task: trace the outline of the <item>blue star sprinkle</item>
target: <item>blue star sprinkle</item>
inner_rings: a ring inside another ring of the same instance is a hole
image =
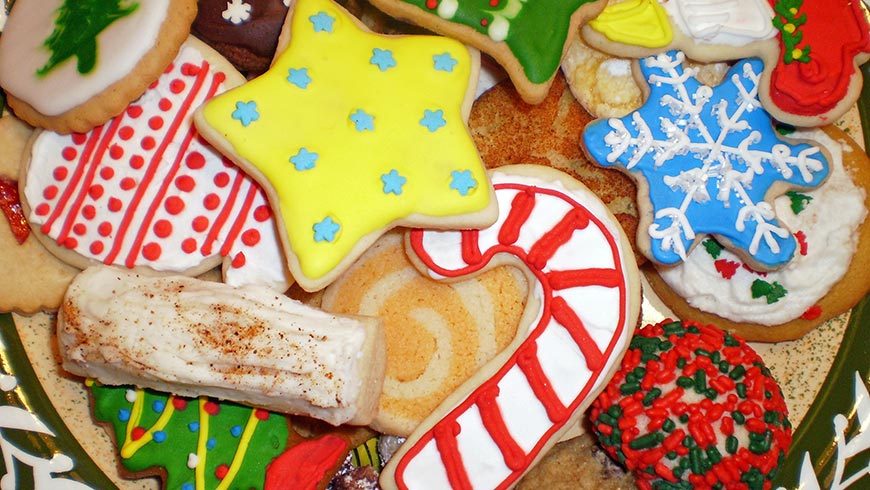
[[[441,54],[433,56],[434,64],[434,69],[439,71],[452,72],[458,61],[447,52]]]
[[[396,195],[401,195],[402,191],[402,188],[407,181],[407,179],[399,174],[394,168],[389,173],[381,175],[381,179],[383,183],[383,190],[384,194],[392,193]]]
[[[301,148],[295,155],[290,157],[289,161],[294,165],[296,170],[301,171],[308,170],[314,168],[316,162],[319,156],[318,153],[311,152],[305,148]]]
[[[788,230],[780,225],[771,206],[766,201],[772,188],[785,187],[811,188],[820,185],[828,175],[828,162],[817,147],[781,138],[773,127],[771,117],[762,107],[758,99],[759,84],[764,65],[758,58],[740,61],[729,70],[722,85],[711,87],[701,84],[692,71],[683,69],[684,54],[672,51],[640,60],[641,71],[651,90],[646,102],[639,110],[619,119],[599,120],[587,126],[584,135],[584,145],[594,160],[604,166],[620,166],[649,189],[650,217],[639,225],[640,241],[649,243],[650,259],[661,264],[676,264],[683,260],[693,245],[709,234],[722,239],[735,252],[751,261],[751,265],[765,269],[781,267],[791,259],[796,249],[796,240]]]
[[[379,67],[380,71],[384,72],[391,68],[396,66],[396,61],[393,55],[392,51],[378,48],[374,48],[372,57],[370,59],[370,63]]]
[[[429,129],[430,132],[434,132],[446,125],[446,121],[443,116],[443,110],[432,111],[428,109],[425,109],[423,118],[419,121],[421,125]]]
[[[340,230],[340,225],[334,221],[331,217],[326,217],[321,221],[313,225],[314,237],[315,242],[334,242],[336,233]]]
[[[288,74],[287,80],[294,85],[305,90],[311,81],[311,79],[308,73],[307,68],[299,68],[301,69],[290,68]]]
[[[369,131],[374,131],[374,116],[371,115],[360,109],[358,109],[349,116],[350,120],[354,123],[356,130],[360,132],[368,130]]]
[[[259,119],[259,114],[257,110],[257,106],[255,101],[241,102],[243,101],[236,101],[236,108],[232,114],[232,118],[241,122],[244,127],[248,126],[253,122]]]
[[[451,182],[449,186],[450,188],[459,192],[463,196],[468,195],[469,191],[477,186],[477,182],[472,176],[470,170],[455,170],[451,172]]]
[[[329,15],[325,12],[321,11],[315,15],[310,16],[309,19],[313,26],[315,32],[322,32],[333,33],[333,26],[335,18]]]

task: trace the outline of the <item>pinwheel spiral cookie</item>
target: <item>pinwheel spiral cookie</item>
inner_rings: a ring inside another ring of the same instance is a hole
[[[153,82],[173,59],[189,34],[196,9],[195,0],[117,0],[109,1],[21,0],[14,3],[0,41],[0,85],[7,92],[9,105],[18,116],[34,126],[47,128],[60,132],[85,132],[119,114]]]

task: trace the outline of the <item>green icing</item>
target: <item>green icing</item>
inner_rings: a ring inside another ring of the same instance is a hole
[[[711,239],[707,239],[702,242],[704,247],[708,254],[710,254],[713,259],[717,259],[720,255],[723,249],[723,247],[716,241]]]
[[[810,61],[810,46],[806,45],[800,46],[803,36],[800,27],[806,23],[807,17],[805,13],[800,13],[800,9],[803,4],[803,0],[779,0],[774,4],[774,9],[776,14],[772,21],[773,25],[780,31],[783,45],[782,55],[784,63],[788,64],[797,61],[802,63],[806,63]]]
[[[787,290],[779,283],[775,281],[771,283],[757,278],[751,285],[751,296],[756,299],[764,297],[769,305],[777,302],[787,294]]]
[[[201,419],[198,399],[186,399],[186,408],[174,410],[161,436],[149,442],[128,458],[122,458],[123,467],[132,473],[156,467],[166,468],[165,489],[196,488],[195,470],[188,467],[189,454],[196,454],[200,433],[207,424],[209,444],[204,456],[200,455],[198,464],[204,464],[205,488],[216,488],[221,482],[217,475],[221,465],[230,466],[237,452],[241,449],[239,432],[243,431],[251,418],[252,409],[228,402],[217,402],[218,410],[214,415],[205,414]],[[227,488],[250,489],[263,489],[267,465],[285,450],[290,432],[290,422],[287,417],[270,413],[266,420],[258,420],[238,473]],[[111,424],[119,449],[127,438],[126,434],[127,426],[126,417],[133,409],[133,403],[127,399],[128,387],[112,387],[95,384],[91,386],[94,416],[97,421]],[[151,428],[162,414],[154,408],[171,403],[168,395],[147,391],[139,391],[136,396],[144,396],[143,412],[138,426],[147,429]],[[161,443],[155,441],[164,437]]]
[[[37,71],[38,75],[43,76],[64,62],[73,57],[77,58],[77,69],[80,74],[90,73],[95,68],[97,57],[97,38],[100,33],[114,22],[134,12],[138,8],[138,3],[121,6],[122,0],[65,0],[56,13],[55,28],[43,45],[52,53],[47,63]]]
[[[598,0],[499,0],[494,7],[490,0],[458,0],[456,13],[448,21],[470,27],[483,35],[488,36],[488,27],[498,18],[506,20],[509,24],[508,35],[504,41],[523,69],[526,77],[534,84],[546,83],[558,70],[570,26],[570,18],[581,6]],[[401,0],[437,16],[437,2],[433,0]]]
[[[792,212],[796,215],[803,211],[812,199],[812,197],[807,195],[801,194],[797,192],[793,191],[787,191],[786,194],[790,200],[791,204],[790,205]]]

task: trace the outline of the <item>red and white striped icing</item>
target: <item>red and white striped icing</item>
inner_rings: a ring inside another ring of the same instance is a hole
[[[414,433],[391,460],[380,481],[384,489],[490,489],[511,487],[545,450],[570,428],[607,380],[607,376],[624,351],[637,318],[640,297],[633,258],[621,245],[618,225],[608,215],[604,206],[588,189],[566,188],[560,183],[523,174],[503,173],[503,168],[491,174],[501,214],[494,226],[478,231],[412,231],[410,245],[434,278],[459,277],[505,262],[506,256],[526,269],[535,286],[524,317],[527,327],[509,347],[477,374],[480,378],[465,384]]]
[[[226,74],[212,66],[195,47],[184,45],[175,60],[141,98],[133,102],[124,113],[88,133],[64,135],[42,131],[34,142],[24,193],[31,210],[28,220],[60,245],[87,258],[107,264],[131,267],[145,266],[160,271],[183,272],[202,269],[203,262],[211,261],[214,266],[224,256],[224,280],[233,286],[254,283],[286,290],[290,280],[285,268],[275,265],[284,263],[272,215],[262,188],[200,138],[192,123],[192,112],[204,101],[227,89]]]

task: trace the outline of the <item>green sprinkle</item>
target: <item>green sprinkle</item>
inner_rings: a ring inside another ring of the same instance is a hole
[[[787,191],[786,194],[790,200],[790,206],[793,213],[797,215],[806,209],[806,207],[813,198],[810,196],[793,191]]]
[[[681,322],[672,322],[662,326],[663,332],[668,336],[673,334],[681,336],[685,333],[685,331]]]
[[[680,357],[679,359],[678,357],[677,364],[676,362],[678,368],[683,369],[685,366],[687,362],[688,361],[684,358]]]
[[[722,456],[718,449],[714,446],[712,446],[708,448],[707,447],[706,452],[707,456],[712,464],[717,464],[722,460]]]
[[[706,389],[704,394],[708,399],[713,400],[717,399],[719,395],[717,391],[715,389],[711,387]]]
[[[689,420],[689,415],[684,413],[685,414],[680,415],[679,419],[682,423],[686,424]]]
[[[620,386],[620,393],[623,395],[631,395],[641,390],[640,384],[636,382],[632,383],[626,383]]]
[[[741,425],[745,423],[745,417],[742,413],[738,411],[734,411],[731,415],[732,415],[732,419],[738,424]]]
[[[675,423],[672,419],[668,418],[663,422],[662,429],[666,432],[670,433],[671,432],[676,428],[676,424]]]
[[[706,372],[700,369],[694,374],[694,388],[696,392],[700,394],[704,394],[707,388],[706,383]]]
[[[746,372],[745,368],[741,365],[738,365],[733,368],[729,374],[730,378],[735,381],[744,377]]]
[[[620,406],[616,405],[612,405],[612,406],[608,408],[607,413],[611,416],[615,418],[617,418],[621,416],[623,412],[622,408]]]
[[[629,445],[630,448],[636,450],[645,449],[649,449],[658,445],[664,440],[664,436],[659,432],[653,432],[637,438],[630,442]]]
[[[745,399],[747,394],[747,389],[745,384],[743,383],[737,383],[735,386],[735,390],[740,398]]]
[[[718,367],[720,372],[724,374],[728,373],[731,367],[727,360],[722,360],[718,362]]]
[[[728,347],[736,347],[740,345],[740,342],[731,334],[727,332],[725,334],[724,345]]]
[[[651,406],[654,401],[661,396],[662,390],[657,387],[652,387],[643,399],[641,403],[645,406]]]
[[[771,447],[773,435],[771,430],[767,429],[763,434],[756,434],[750,433],[750,442],[749,447],[750,451],[756,454],[763,454],[769,451]]]
[[[703,452],[699,447],[695,447],[689,450],[689,456],[691,471],[698,475],[702,475],[705,473],[703,467]]]
[[[703,245],[708,254],[714,259],[718,259],[723,249],[723,248],[716,240],[708,239],[702,242]]]
[[[728,435],[726,439],[726,451],[730,454],[734,454],[738,451],[739,443],[738,438],[732,435]]]

